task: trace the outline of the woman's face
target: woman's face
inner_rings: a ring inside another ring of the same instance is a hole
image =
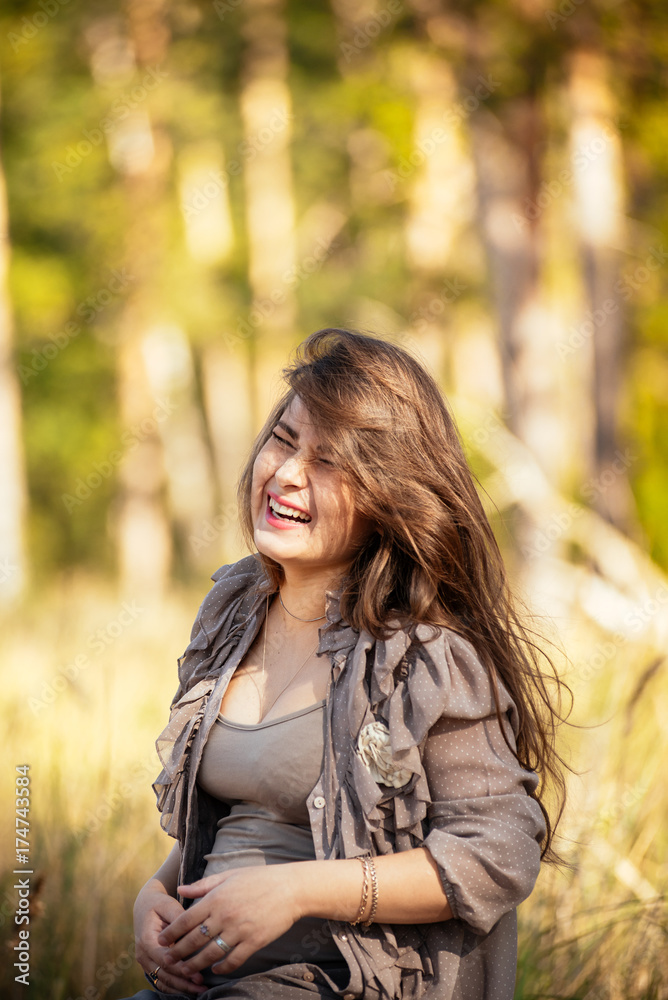
[[[299,397],[295,397],[279,419],[270,437],[258,455],[253,467],[252,494],[252,513],[257,550],[283,566],[329,570],[334,575],[345,571],[360,546],[372,530],[372,523],[354,511],[350,492],[341,475],[321,448],[318,436]]]

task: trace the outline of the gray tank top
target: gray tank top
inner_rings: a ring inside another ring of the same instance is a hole
[[[324,700],[318,703],[277,718],[255,724],[236,723],[219,715],[209,734],[200,764],[197,782],[209,794],[231,806],[229,814],[218,821],[218,829],[211,852],[205,855],[206,865],[203,877],[239,867],[275,864],[316,858],[306,799],[320,776],[324,749]],[[202,971],[208,986],[294,962],[312,962],[347,979],[347,966],[324,919],[307,917],[299,920],[283,935],[254,954],[229,977]]]

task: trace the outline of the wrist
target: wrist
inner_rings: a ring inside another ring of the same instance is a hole
[[[170,894],[162,882],[153,876],[144,884],[137,895],[134,906],[134,911],[135,915],[140,911],[150,904],[150,897],[159,894],[169,896]]]
[[[312,887],[311,872],[308,867],[313,864],[311,860],[301,862],[290,862],[283,866],[287,881],[293,914],[295,921],[314,914],[313,909],[314,904]]]
[[[362,890],[364,873],[362,867],[356,859],[333,859],[288,863],[291,870],[288,874],[295,911],[299,917],[316,917],[352,923],[358,915]]]

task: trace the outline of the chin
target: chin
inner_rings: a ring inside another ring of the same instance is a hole
[[[254,539],[257,550],[262,554],[279,562],[281,555],[285,553],[285,546],[280,544],[276,544],[275,536],[266,537],[269,535],[261,530],[255,532]]]

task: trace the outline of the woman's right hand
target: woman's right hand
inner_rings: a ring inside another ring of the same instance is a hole
[[[134,909],[134,927],[136,943],[136,959],[146,973],[151,973],[160,965],[156,987],[163,993],[189,993],[197,995],[207,990],[200,973],[189,974],[183,972],[183,963],[179,962],[169,967],[169,972],[164,967],[164,957],[169,954],[169,948],[159,945],[157,939],[160,932],[184,911],[183,906],[173,897],[167,894],[164,889],[145,886],[138,895]]]

